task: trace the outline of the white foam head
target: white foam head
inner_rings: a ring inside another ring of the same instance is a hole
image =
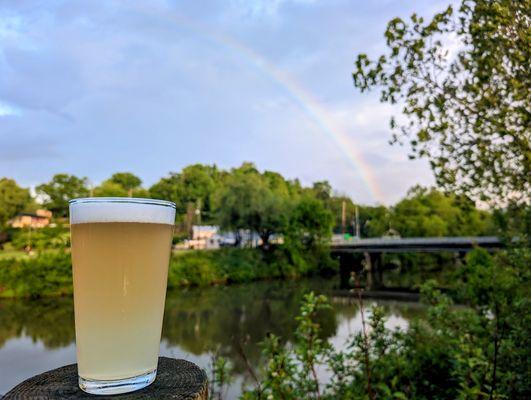
[[[115,197],[111,198],[98,197],[94,198],[85,198],[75,199],[70,201],[70,224],[117,222],[130,222],[147,223],[168,224],[173,225],[175,218],[175,204],[172,202],[161,200],[134,198],[123,198]]]

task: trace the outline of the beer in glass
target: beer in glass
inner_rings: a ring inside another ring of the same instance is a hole
[[[155,381],[165,300],[168,268],[175,215],[175,204],[167,201],[129,198],[84,198],[70,200],[70,212],[76,339],[79,385],[82,390],[94,394],[113,394],[129,392],[144,387]]]

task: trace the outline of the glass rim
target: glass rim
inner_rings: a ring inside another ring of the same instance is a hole
[[[116,203],[143,204],[148,205],[169,207],[175,209],[176,209],[176,204],[173,202],[165,200],[143,198],[125,197],[86,197],[82,198],[78,198],[72,199],[68,201],[69,205],[79,204],[96,203]]]

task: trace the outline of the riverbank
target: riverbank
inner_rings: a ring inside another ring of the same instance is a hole
[[[296,251],[283,247],[277,247],[266,252],[259,249],[240,249],[230,248],[206,251],[190,251],[173,253],[170,262],[168,280],[168,289],[189,286],[202,286],[250,282],[259,280],[280,279],[288,278],[292,279],[315,275],[328,275],[337,270],[337,264],[330,258],[328,248],[318,248],[303,252]],[[20,257],[0,258],[0,298],[61,296],[72,294],[72,274],[70,252],[63,250],[50,250],[30,256]]]

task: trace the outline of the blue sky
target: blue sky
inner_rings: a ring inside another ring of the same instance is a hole
[[[14,177],[21,185],[32,186],[50,179],[54,173],[65,172],[88,177],[95,185],[117,171],[130,171],[140,176],[147,187],[165,175],[192,163],[214,163],[223,168],[235,167],[244,161],[254,161],[260,169],[272,169],[306,184],[327,178],[336,190],[364,203],[393,203],[415,183],[432,184],[432,176],[426,161],[408,161],[406,147],[389,146],[388,119],[396,110],[378,102],[377,93],[361,94],[353,88],[351,76],[355,56],[359,51],[375,55],[384,50],[383,31],[388,20],[396,16],[406,17],[415,11],[427,17],[442,8],[445,2],[373,0],[171,1],[0,1],[0,176]]]

